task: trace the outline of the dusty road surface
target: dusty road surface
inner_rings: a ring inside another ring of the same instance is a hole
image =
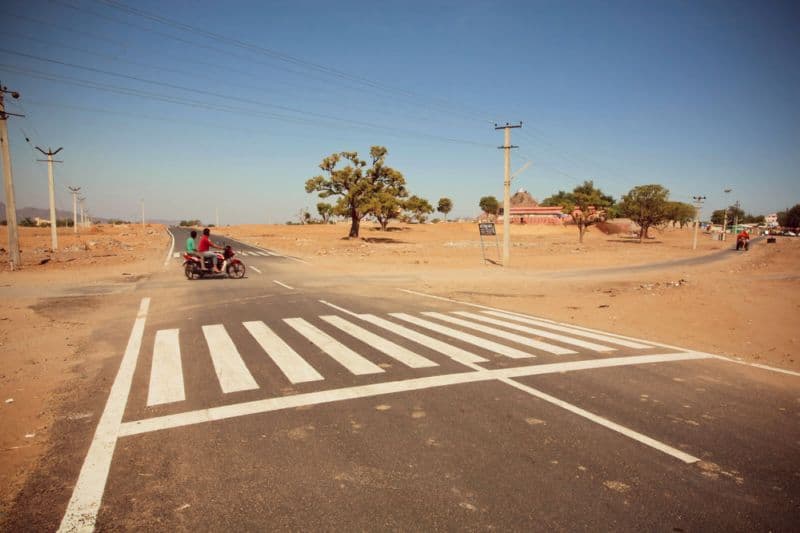
[[[56,367],[73,372],[62,380],[42,450],[3,509],[3,530],[143,529],[148,530],[351,529],[550,529],[793,530],[800,516],[800,388],[793,321],[798,309],[798,242],[788,239],[700,265],[663,263],[687,258],[685,232],[665,233],[641,248],[618,237],[593,233],[582,248],[557,230],[526,228],[517,242],[542,243],[543,255],[521,245],[510,269],[481,264],[479,247],[445,243],[478,241],[473,226],[403,228],[403,242],[328,240],[331,228],[231,228],[220,241],[231,243],[248,266],[245,279],[186,280],[166,232],[140,238],[159,251],[133,282],[107,277],[73,285],[53,279],[59,297],[36,293],[34,283],[4,273],[2,291],[23,304],[10,318],[79,303],[88,324],[74,326],[81,343],[79,355]],[[704,240],[700,255],[724,251],[721,245]],[[25,390],[11,369],[4,368],[7,382]],[[3,420],[10,420],[16,402],[2,405]],[[172,228],[179,248],[186,232]],[[625,249],[625,261],[607,250]],[[627,264],[662,266],[625,270]],[[42,356],[23,349],[32,361]]]

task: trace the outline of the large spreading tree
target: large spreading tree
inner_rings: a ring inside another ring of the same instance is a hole
[[[360,222],[367,214],[373,214],[376,208],[376,199],[383,194],[394,194],[405,190],[405,180],[402,173],[386,165],[385,160],[388,151],[385,147],[373,146],[370,150],[370,165],[359,157],[357,152],[345,152],[335,153],[323,159],[319,166],[324,173],[306,181],[305,188],[307,193],[318,192],[321,198],[336,196],[340,197],[335,206],[336,214],[350,217],[351,221],[349,237],[355,238],[359,237]],[[339,163],[344,163],[345,167],[340,167]]]
[[[483,196],[479,201],[479,207],[487,214],[492,216],[496,216],[499,210],[499,203],[497,199],[493,196]]]
[[[613,197],[606,195],[589,180],[574,188],[572,192],[561,191],[543,200],[540,205],[545,206],[560,206],[565,214],[569,214],[579,231],[579,243],[583,242],[584,235],[589,226],[606,220],[608,215],[608,209],[614,205]]]
[[[643,242],[647,235],[650,227],[658,225],[667,220],[669,190],[658,184],[650,184],[635,187],[622,197],[621,208],[622,213],[640,226],[639,242]]]

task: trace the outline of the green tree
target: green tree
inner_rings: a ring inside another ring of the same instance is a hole
[[[721,225],[723,222],[725,214],[724,208],[719,210],[714,210],[711,215],[710,220],[712,224]]]
[[[452,209],[453,205],[452,200],[446,197],[444,197],[439,199],[437,211],[443,213],[445,220],[447,220],[447,215]]]
[[[404,187],[405,179],[399,171],[385,165],[385,159],[388,151],[385,147],[373,146],[370,150],[371,166],[367,167],[367,162],[360,159],[357,152],[342,152],[333,154],[323,159],[319,166],[324,173],[306,181],[305,188],[307,193],[318,192],[321,198],[339,196],[334,212],[351,218],[349,237],[354,238],[359,236],[360,222],[374,206],[375,196],[382,191]],[[340,162],[348,163],[342,168],[337,168]]]
[[[408,195],[404,188],[395,188],[391,187],[376,193],[373,198],[368,207],[369,213],[375,217],[380,224],[382,231],[386,231],[390,220],[398,218],[401,214],[404,207],[403,199]]]
[[[682,228],[693,220],[695,216],[695,207],[692,205],[684,202],[672,201],[668,201],[666,209],[667,220],[674,226],[677,224]]]
[[[479,201],[479,206],[485,213],[489,215],[496,216],[498,212],[499,208],[499,203],[497,199],[493,196],[483,196]]]
[[[800,204],[796,204],[796,205],[789,209],[782,211],[778,213],[778,224],[783,227],[787,227],[794,228],[800,227]]]
[[[334,208],[331,204],[324,202],[320,202],[316,204],[317,211],[322,219],[323,223],[327,224],[330,220],[334,213]]]
[[[421,223],[425,222],[427,215],[433,212],[433,207],[426,199],[413,195],[404,202],[404,209],[409,212],[412,218]]]
[[[669,190],[660,185],[656,184],[650,184],[635,187],[622,197],[621,212],[640,226],[639,242],[643,242],[648,233],[650,227],[660,224],[667,219],[667,209]]]
[[[594,187],[593,181],[589,180],[578,186],[571,192],[561,191],[543,200],[541,206],[561,206],[564,213],[569,214],[579,230],[579,242],[582,243],[585,233],[589,226],[607,219],[607,211],[614,203],[613,197],[606,195],[599,189]]]

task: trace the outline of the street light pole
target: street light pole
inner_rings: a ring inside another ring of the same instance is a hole
[[[692,249],[696,250],[697,246],[697,242],[698,232],[700,220],[700,213],[702,208],[702,204],[706,197],[704,196],[692,196],[695,204],[695,218],[694,225],[693,240]]]
[[[62,161],[53,160],[53,156],[60,152],[63,148],[59,147],[54,153],[49,147],[47,152],[38,146],[35,148],[48,158],[45,160],[37,160],[39,161],[48,163],[49,204],[50,210],[51,240],[51,249],[55,251],[58,247],[57,230],[57,224],[55,200],[55,193],[53,169],[53,162],[61,163]]]
[[[726,241],[726,233],[727,221],[728,207],[730,206],[725,205],[723,221],[722,234],[722,241]],[[730,193],[733,189],[723,189],[726,194]],[[725,203],[727,204],[727,199]]]

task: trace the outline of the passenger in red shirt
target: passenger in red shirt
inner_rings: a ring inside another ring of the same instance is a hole
[[[216,253],[211,251],[209,248],[224,249],[212,242],[210,238],[210,228],[204,228],[203,235],[199,241],[197,250],[203,257],[204,263],[207,258],[211,258],[212,266],[215,272],[219,272],[222,270],[217,269],[216,260]]]

